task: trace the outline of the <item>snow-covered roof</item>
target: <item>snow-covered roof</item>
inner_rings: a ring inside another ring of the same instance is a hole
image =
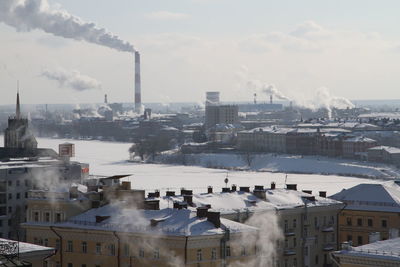
[[[125,203],[115,203],[92,209],[74,217],[65,222],[57,223],[56,226],[63,227],[80,228],[111,231],[130,232],[181,236],[215,235],[224,233],[224,229],[229,228],[231,233],[252,232],[257,231],[257,228],[249,226],[229,220],[221,218],[221,227],[219,228],[205,218],[201,218],[197,217],[195,212],[187,209],[177,209],[167,208],[159,210],[144,210],[133,208],[127,208]],[[103,216],[104,220],[100,222],[96,222],[96,216]],[[151,226],[151,220],[158,223],[154,226]],[[108,218],[104,217],[111,216]]]
[[[279,209],[285,209],[299,207],[303,207],[307,204],[307,207],[319,206],[323,206],[338,205],[342,203],[335,200],[312,195],[301,191],[294,190],[280,189],[275,189],[273,190],[266,190],[266,197],[267,201],[275,205]],[[315,199],[315,201],[311,201],[306,199],[313,196]]]
[[[344,142],[352,142],[356,143],[357,141],[357,143],[361,142],[368,143],[373,143],[377,142],[373,139],[362,136],[357,136],[344,140]]]
[[[27,254],[40,253],[48,254],[48,255],[52,254],[55,250],[55,249],[50,247],[46,247],[29,243],[23,242],[19,242],[12,240],[0,238],[0,246],[2,243],[5,244],[11,243],[13,244],[17,243],[18,244],[19,254],[23,257],[27,256]]]
[[[393,212],[400,212],[400,186],[394,181],[390,181],[380,184],[360,184],[348,189],[344,189],[340,192],[331,196],[331,198],[341,201],[347,204],[346,209],[355,210],[367,210]]]
[[[387,153],[394,154],[400,154],[400,148],[387,146],[377,146],[367,149],[370,150],[383,150],[387,152]]]
[[[357,257],[378,259],[395,261],[400,263],[400,238],[394,238],[386,240],[382,241],[379,241],[357,247],[350,247],[349,249],[340,251],[334,254],[341,255],[347,255]]]
[[[249,211],[260,210],[275,210],[275,206],[272,204],[262,200],[250,193],[243,192],[239,192],[223,193],[219,192],[209,194],[205,193],[197,194],[193,194],[192,200],[194,205],[197,207],[204,206],[209,204],[213,210],[219,211],[223,214],[228,214],[233,212],[249,210]],[[183,201],[183,196],[179,196],[167,197],[165,196],[160,198],[160,208],[165,207],[172,206],[173,201]],[[194,209],[196,208],[187,207],[190,209]]]
[[[269,189],[265,190],[266,200],[261,199],[250,193],[238,191],[225,193],[221,192],[208,194],[207,193],[197,194],[193,194],[192,200],[195,207],[202,206],[209,204],[213,208],[211,209],[219,211],[223,214],[237,213],[239,211],[243,212],[244,211],[256,212],[295,208],[298,207],[303,207],[307,204],[308,207],[317,206],[326,206],[338,204],[341,204],[341,202],[331,199],[314,196],[316,201],[309,201],[305,199],[308,197],[312,197],[312,195],[299,191],[283,189]],[[162,197],[160,200],[160,207],[166,207],[167,205],[171,206],[173,201],[183,201],[183,196],[175,196],[173,197]]]

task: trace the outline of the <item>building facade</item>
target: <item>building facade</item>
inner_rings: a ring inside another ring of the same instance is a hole
[[[400,228],[400,204],[398,200],[400,195],[400,187],[396,182],[390,181],[380,184],[361,184],[333,195],[331,198],[344,202],[347,206],[340,212],[339,219],[339,243],[351,242],[352,246],[361,246],[377,240],[384,240],[398,237]]]

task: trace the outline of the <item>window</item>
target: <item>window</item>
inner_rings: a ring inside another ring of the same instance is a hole
[[[34,221],[37,222],[39,221],[39,212],[34,212],[34,216],[32,217],[34,217]]]
[[[50,214],[51,213],[47,212],[45,214],[45,222],[50,222]]]
[[[101,254],[101,243],[96,243],[96,254]]]
[[[16,186],[20,186],[20,181],[18,179],[16,182]]]
[[[286,258],[284,261],[284,267],[288,267],[288,260]]]
[[[293,238],[293,247],[295,248],[297,245],[297,239],[295,238]]]
[[[246,247],[245,246],[241,246],[241,256],[245,256],[246,254]]]
[[[297,258],[294,258],[293,261],[293,267],[297,267]]]
[[[352,241],[352,235],[348,235],[347,237],[347,241]]]
[[[29,180],[25,179],[24,182],[25,186],[28,187],[29,185]]]
[[[284,222],[284,227],[286,233],[288,230],[288,222],[286,219]]]
[[[46,239],[48,238],[44,239],[44,246],[48,247],[48,239]]]
[[[293,219],[293,228],[296,228],[297,224],[297,220],[295,219]]]
[[[20,199],[20,193],[17,193],[16,195],[16,199]]]
[[[363,219],[359,218],[357,220],[357,226],[362,226],[362,220]]]
[[[11,200],[12,198],[12,194],[10,192],[8,195],[8,199]]]
[[[28,198],[28,192],[25,192],[25,198]]]
[[[154,248],[153,255],[153,259],[159,259],[159,254],[160,256],[159,249],[160,248],[156,248],[155,250]]]
[[[315,258],[315,264],[318,265],[319,259],[318,255],[316,255]]]
[[[387,221],[386,220],[382,220],[382,227],[386,228],[387,226]]]
[[[83,241],[81,244],[82,252],[83,253],[87,253],[87,242]]]
[[[202,261],[202,251],[203,250],[199,249],[197,251],[197,261]]]
[[[308,256],[308,246],[306,246],[305,249],[304,255],[307,256]]]
[[[211,259],[214,260],[217,258],[217,252],[216,248],[212,248],[211,255]]]
[[[316,246],[318,243],[318,235],[315,235],[315,242],[314,242]]]
[[[347,217],[346,219],[347,223],[347,226],[352,226],[352,221],[351,217]]]
[[[8,208],[8,213],[12,213],[12,207],[10,205]]]
[[[227,246],[226,249],[226,256],[229,257],[231,256],[231,251],[230,246]]]
[[[86,264],[82,264],[81,267],[86,267]]]
[[[60,243],[60,239],[56,239],[55,242],[55,246],[56,250],[59,250],[61,248]]]
[[[318,228],[318,217],[314,217],[314,224],[315,228]]]
[[[114,244],[110,244],[109,247],[109,252],[111,256],[115,256],[115,245]]]
[[[68,263],[68,267],[73,267],[73,264],[72,263]]]
[[[67,241],[67,250],[65,251],[69,252],[73,252],[73,242],[71,241]]]
[[[287,248],[288,248],[288,241],[289,240],[285,239],[284,247]]]
[[[373,227],[373,220],[372,219],[368,219],[368,227]]]
[[[6,215],[6,207],[0,207],[0,216]]]
[[[127,257],[129,257],[130,253],[130,248],[129,244],[125,244],[124,247],[124,255]]]
[[[144,258],[145,254],[144,250],[145,249],[141,248],[139,250],[139,256],[140,258]]]
[[[56,213],[56,222],[61,222],[61,213]]]
[[[12,180],[8,181],[8,186],[12,186],[12,181],[10,181]]]
[[[358,236],[357,242],[358,240],[358,245],[362,245],[363,244],[363,240],[362,236]]]

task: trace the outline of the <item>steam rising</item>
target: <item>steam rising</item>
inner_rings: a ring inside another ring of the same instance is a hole
[[[55,10],[50,8],[47,0],[0,0],[0,22],[3,22],[19,31],[29,31],[39,29],[57,36],[78,40],[83,40],[93,44],[97,44],[124,52],[134,52],[134,48],[132,44],[122,40],[117,36],[107,31],[103,28],[99,28],[94,22],[86,22],[79,18],[63,10]]]
[[[91,89],[101,89],[101,83],[95,79],[91,77],[84,75],[79,72],[75,70],[70,72],[64,70],[60,70],[54,71],[45,70],[40,74],[50,80],[57,81],[60,87],[68,87],[73,89],[77,91],[83,91]]]
[[[276,87],[272,84],[265,83],[259,80],[249,78],[250,76],[247,67],[243,66],[239,72],[236,73],[237,77],[241,80],[241,84],[245,83],[245,87],[247,91],[251,91],[253,93],[260,93],[268,96],[272,95],[276,99],[289,101],[293,101],[296,106],[301,108],[305,108],[313,110],[323,109],[327,110],[329,119],[331,118],[332,108],[344,109],[347,108],[354,108],[355,106],[351,101],[343,97],[334,96],[327,87],[322,87],[315,90],[315,93],[308,97],[303,98],[292,96],[293,94],[289,96],[281,91]]]

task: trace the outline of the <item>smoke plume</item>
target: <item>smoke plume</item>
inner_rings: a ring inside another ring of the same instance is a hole
[[[29,31],[39,29],[57,36],[78,40],[82,40],[114,49],[124,52],[134,52],[134,48],[132,44],[122,40],[117,36],[107,31],[103,28],[99,28],[94,22],[86,22],[76,16],[70,14],[64,10],[55,10],[50,8],[47,0],[0,0],[0,21],[14,28],[18,31]]]
[[[75,70],[70,72],[63,70],[58,70],[54,71],[44,70],[41,74],[41,76],[45,77],[50,80],[57,81],[60,87],[68,87],[73,89],[77,91],[83,91],[91,89],[101,89],[101,83],[95,79],[91,77],[84,75],[79,72]]]
[[[283,100],[289,100],[289,98],[287,97],[281,92],[273,85],[271,85],[265,84],[263,87],[263,92],[267,94],[267,95],[271,95],[278,99]]]

